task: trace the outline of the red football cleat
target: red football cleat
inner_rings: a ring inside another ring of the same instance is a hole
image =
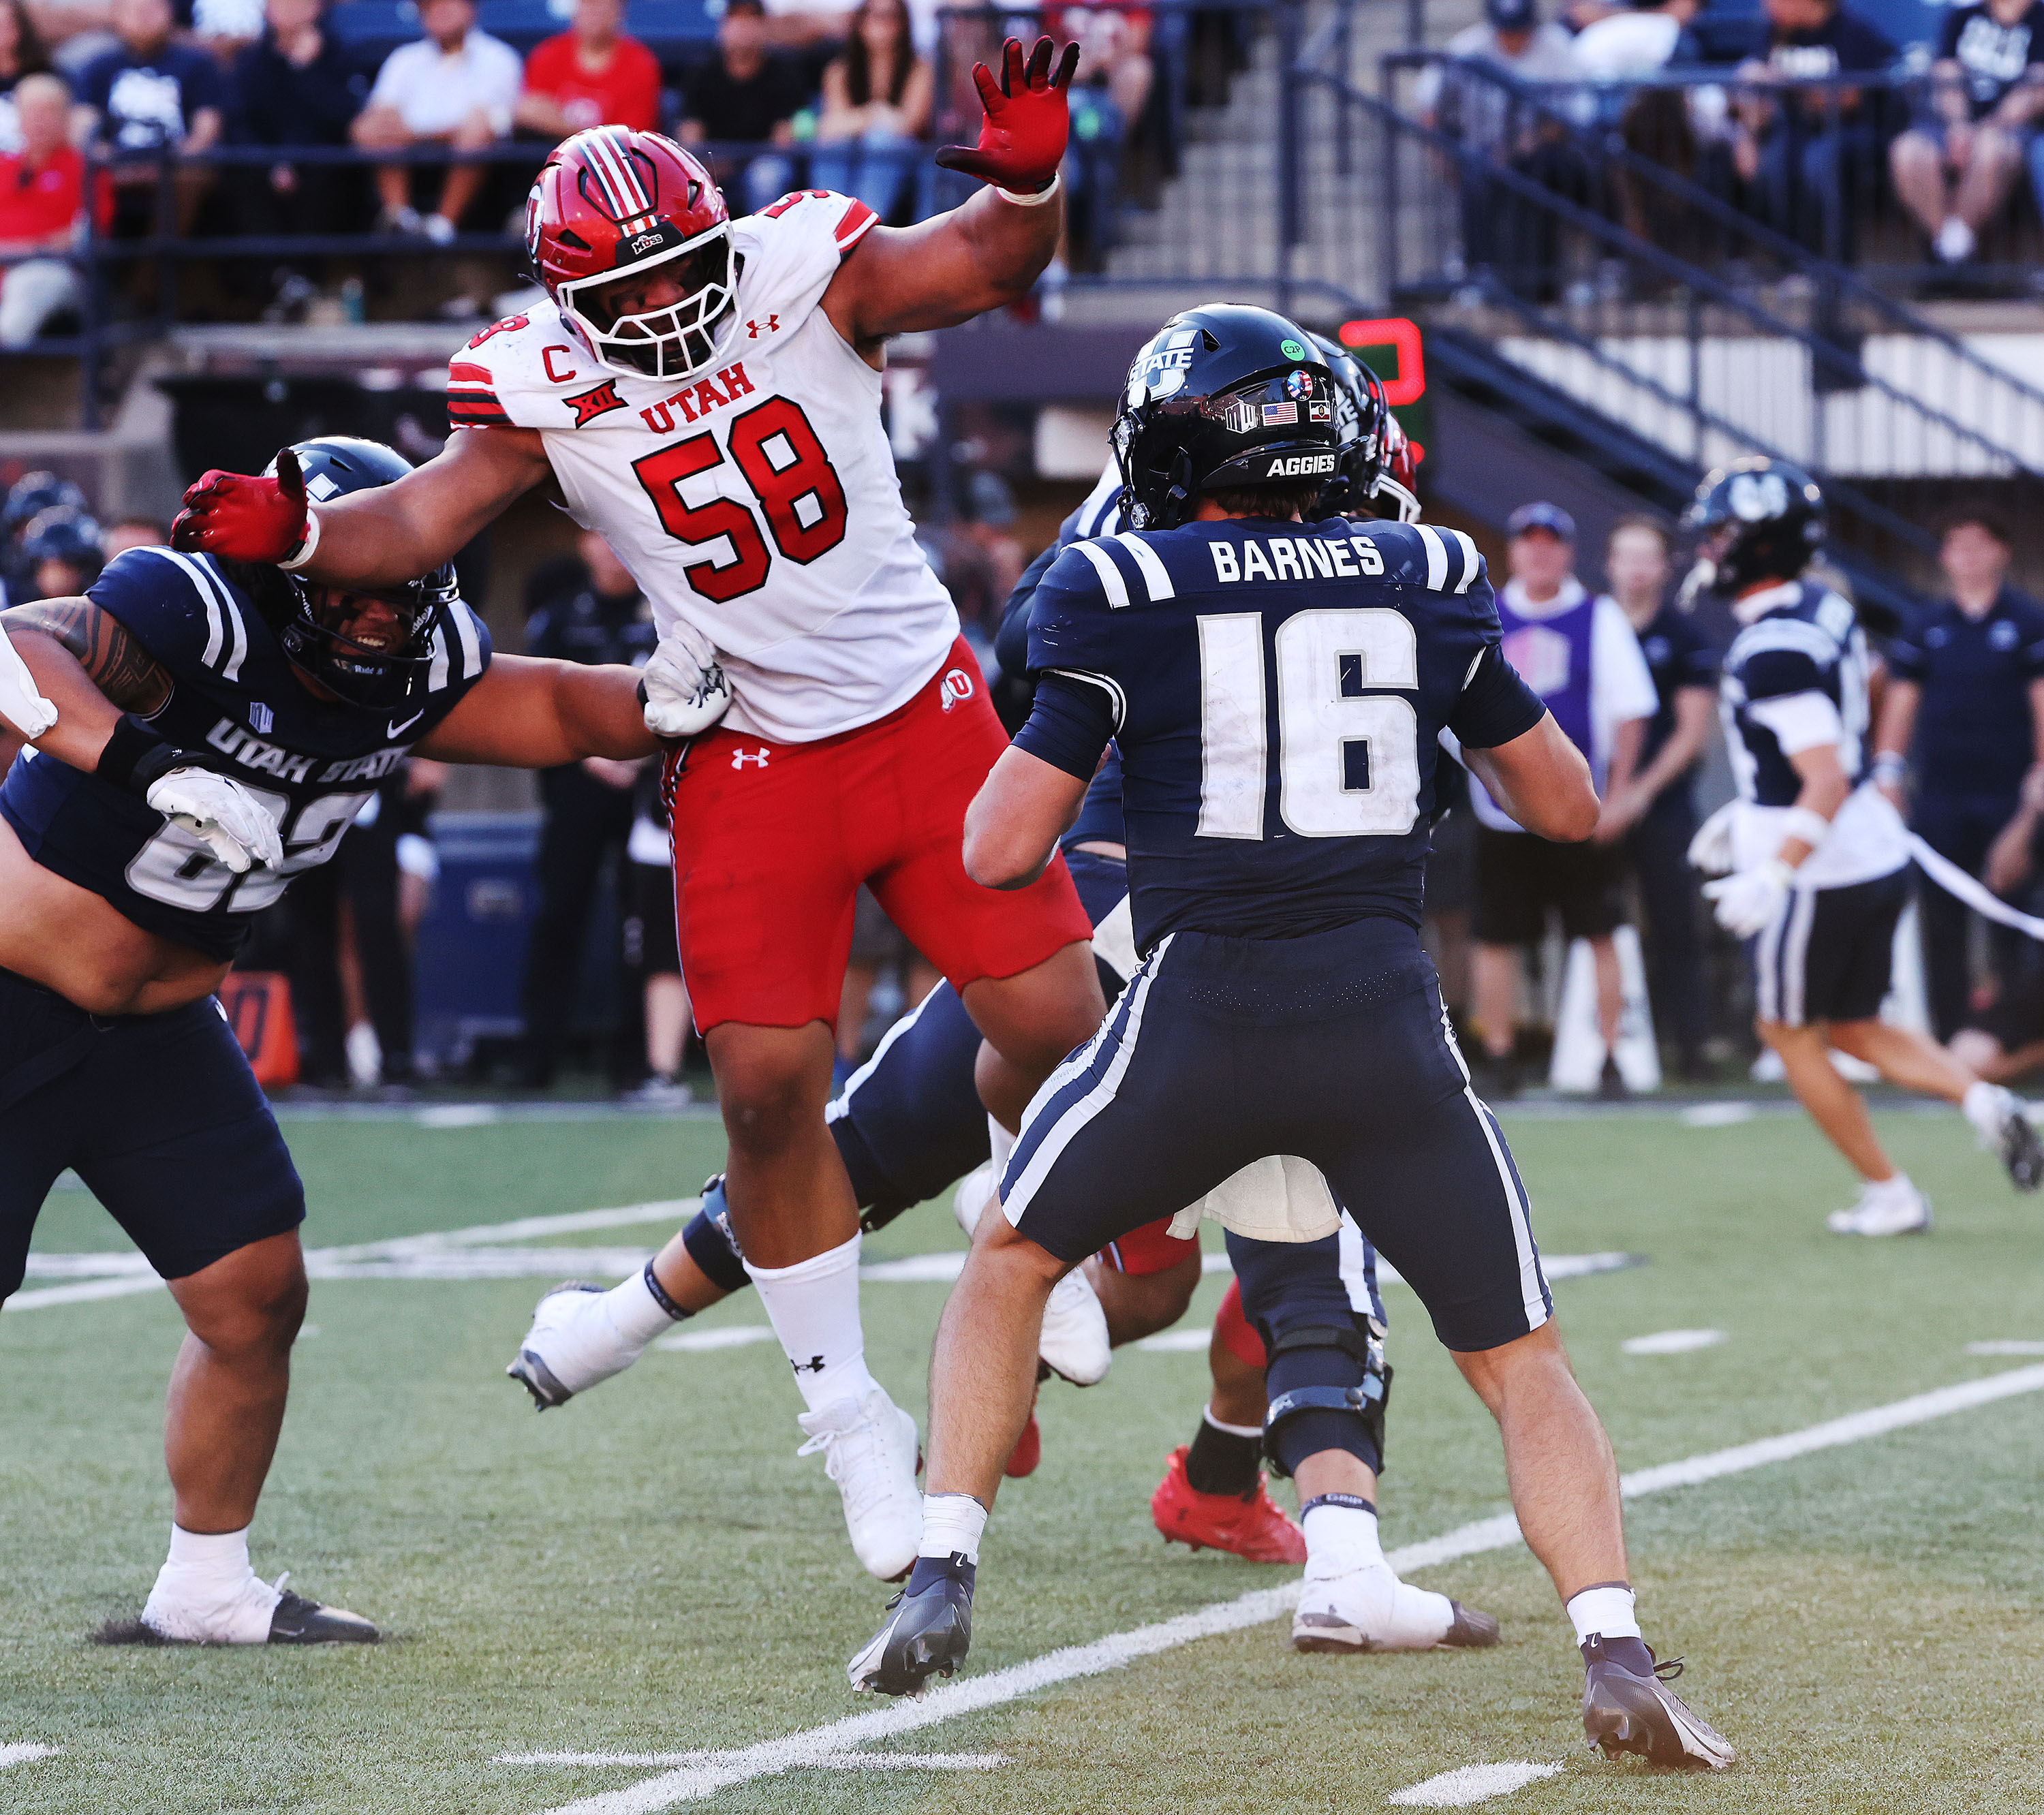
[[[1010,1479],[1024,1478],[1032,1473],[1039,1465],[1041,1455],[1041,1440],[1039,1427],[1033,1410],[1023,1432],[1005,1466],[1004,1474]]]
[[[1155,1524],[1166,1540],[1184,1542],[1196,1551],[1205,1547],[1225,1551],[1256,1563],[1303,1564],[1308,1554],[1302,1530],[1273,1502],[1260,1474],[1254,1493],[1248,1498],[1201,1492],[1192,1488],[1185,1474],[1188,1446],[1179,1446],[1170,1456],[1166,1474],[1150,1502]]]

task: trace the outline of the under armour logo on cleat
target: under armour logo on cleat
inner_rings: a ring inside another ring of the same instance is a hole
[[[818,1353],[807,1363],[791,1359],[791,1367],[797,1371],[809,1371],[819,1375],[826,1369],[824,1357]]]
[[[771,747],[763,747],[755,753],[748,753],[741,747],[734,751],[731,766],[735,771],[740,770],[749,762],[763,769],[767,766]]]
[[[778,332],[780,326],[778,313],[769,314],[763,323],[751,320],[747,320],[748,338],[756,340],[763,335]]]

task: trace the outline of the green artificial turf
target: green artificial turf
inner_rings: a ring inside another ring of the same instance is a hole
[[[0,1741],[63,1749],[0,1771],[0,1809],[17,1812],[467,1812],[527,1815],[647,1780],[652,1769],[501,1765],[500,1752],[736,1748],[861,1713],[842,1672],[887,1596],[852,1561],[819,1459],[797,1459],[798,1401],[772,1343],[692,1354],[654,1351],[623,1379],[541,1418],[501,1372],[544,1279],[316,1281],[282,1444],[254,1533],[256,1567],[382,1622],[385,1645],[314,1652],[106,1648],[87,1641],[102,1621],[140,1609],[167,1536],[159,1410],[180,1325],[160,1291],[0,1317]],[[1566,1771],[1489,1806],[1512,1810],[2025,1812],[2044,1807],[2044,1393],[1632,1503],[1628,1522],[1648,1639],[1690,1664],[1681,1687],[1745,1755],[1722,1778],[1675,1778],[1585,1755],[1574,1705],[1581,1672],[1546,1579],[1522,1550],[1473,1557],[1416,1578],[1500,1615],[1506,1640],[1493,1652],[1347,1659],[1293,1654],[1275,1622],[1185,1647],[882,1744],[899,1752],[998,1752],[1010,1762],[989,1771],[801,1770],[720,1790],[706,1805],[733,1810],[1324,1811],[1383,1808],[1391,1792],[1454,1767],[1499,1760],[1566,1761]],[[1559,1121],[1506,1117],[1549,1253],[1631,1249],[1649,1265],[1556,1283],[1562,1331],[1627,1470],[1673,1460],[2030,1363],[1965,1352],[1978,1340],[2044,1340],[2044,1209],[2013,1194],[1955,1117],[1883,1116],[1882,1133],[1938,1207],[1928,1238],[1854,1244],[1826,1234],[1822,1215],[1852,1194],[1843,1169],[1797,1117],[1704,1129],[1631,1115]],[[1146,1509],[1166,1451],[1189,1436],[1206,1393],[1202,1354],[1124,1352],[1099,1388],[1045,1390],[1042,1468],[1005,1490],[982,1553],[972,1675],[1274,1585],[1290,1573],[1162,1545]],[[316,1248],[689,1194],[719,1159],[716,1123],[616,1118],[434,1129],[400,1121],[293,1122]],[[1382,1505],[1387,1545],[1414,1541],[1504,1507],[1495,1434],[1401,1288],[1388,1293],[1397,1375]],[[868,1358],[896,1398],[921,1413],[924,1362],[943,1286],[869,1285]],[[72,1252],[124,1245],[86,1194],[53,1194],[36,1246]],[[869,1260],[961,1245],[945,1206],[927,1205],[867,1242]],[[1696,1327],[1725,1330],[1725,1343],[1682,1355],[1627,1355],[1627,1337]],[[537,1240],[651,1248],[667,1231],[651,1223]],[[763,1323],[745,1297],[687,1327]],[[1210,1317],[1224,1281],[1207,1278],[1190,1317]]]

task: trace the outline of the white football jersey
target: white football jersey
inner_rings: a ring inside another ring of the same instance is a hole
[[[513,425],[537,429],[575,521],[604,536],[641,587],[663,634],[681,617],[712,639],[734,690],[726,727],[771,742],[813,741],[874,721],[905,704],[937,671],[959,630],[953,602],[916,544],[882,422],[882,378],[839,333],[819,305],[843,257],[875,222],[871,210],[840,194],[811,190],[734,223],[737,327],[717,367],[688,383],[621,375],[601,367],[550,302],[486,330],[450,363],[449,415],[455,426]]]

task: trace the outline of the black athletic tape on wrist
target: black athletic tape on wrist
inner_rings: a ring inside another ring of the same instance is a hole
[[[124,714],[118,721],[95,766],[94,774],[145,801],[149,786],[170,769],[197,761],[131,714]]]
[[[656,1275],[653,1262],[650,1259],[644,1267],[643,1277],[650,1293],[661,1309],[674,1321],[678,1321],[688,1318],[692,1313],[675,1302],[663,1288]]]
[[[1374,1502],[1365,1497],[1350,1494],[1337,1492],[1316,1495],[1304,1502],[1300,1509],[1301,1520],[1316,1508],[1331,1505],[1368,1513],[1375,1517],[1377,1509]]]

